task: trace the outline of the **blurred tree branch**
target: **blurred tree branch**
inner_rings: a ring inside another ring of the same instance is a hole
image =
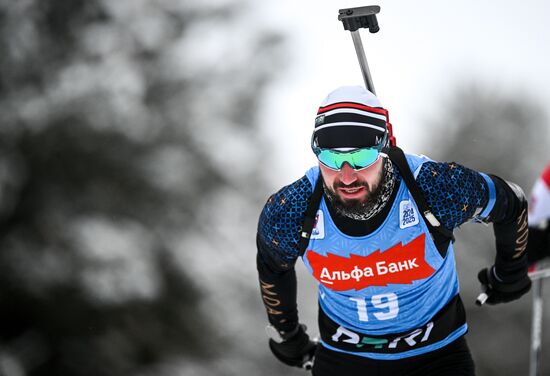
[[[255,130],[259,100],[275,69],[281,67],[277,54],[281,40],[277,33],[252,27],[245,43],[234,43],[244,37],[239,1],[201,4],[175,1],[30,0],[19,2],[0,1],[0,105],[3,109],[0,119],[0,374],[17,368],[24,375],[134,375],[175,356],[192,359],[213,358],[223,352],[223,338],[214,329],[201,304],[209,290],[198,273],[179,261],[173,240],[195,236],[202,228],[195,214],[210,210],[209,204],[228,189],[245,203],[256,203],[263,195],[256,190],[263,182],[256,172],[261,166],[263,145]],[[215,247],[206,230],[202,236]],[[230,45],[233,54],[222,60]]]

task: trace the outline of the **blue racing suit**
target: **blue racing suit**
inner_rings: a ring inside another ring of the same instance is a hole
[[[396,183],[391,199],[384,210],[369,222],[364,233],[351,235],[343,231],[327,200],[323,198],[317,211],[316,222],[308,245],[302,257],[307,269],[319,283],[319,327],[323,346],[335,351],[372,359],[395,360],[432,352],[449,344],[462,336],[467,330],[464,308],[459,295],[459,286],[452,242],[435,242],[407,187],[396,171]],[[260,216],[257,238],[258,255],[257,260],[262,296],[270,323],[281,331],[288,331],[298,323],[294,264],[300,256],[298,245],[305,212],[316,181],[320,178],[319,167],[312,167],[302,178],[283,188],[269,198]],[[458,164],[434,162],[426,157],[407,154],[407,161],[418,185],[433,213],[446,229],[452,230],[470,220],[490,222],[502,227],[514,221],[519,215],[518,199],[502,179],[472,170]],[[497,246],[497,258],[523,269],[524,263],[513,260],[509,246]]]

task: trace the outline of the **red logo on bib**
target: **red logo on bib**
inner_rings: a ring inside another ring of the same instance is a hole
[[[425,233],[405,245],[397,244],[382,253],[378,250],[367,256],[352,255],[344,257],[328,253],[325,257],[310,250],[306,256],[312,268],[314,277],[325,286],[337,291],[343,291],[352,289],[359,290],[371,286],[386,286],[390,284],[410,284],[414,281],[423,279],[432,275],[436,271],[426,263],[424,255],[425,249]]]

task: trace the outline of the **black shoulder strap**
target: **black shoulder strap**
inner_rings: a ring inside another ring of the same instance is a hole
[[[403,150],[396,146],[393,146],[386,151],[390,159],[398,168],[408,189],[411,193],[429,229],[432,234],[439,233],[446,239],[454,242],[455,238],[454,237],[453,232],[443,227],[439,221],[431,211],[429,206],[426,201],[424,196],[420,190],[412,173],[408,164]]]
[[[299,248],[299,252],[300,258],[304,254],[309,243],[312,231],[315,224],[315,220],[316,214],[320,204],[323,193],[323,187],[322,178],[319,172],[319,176],[318,178],[309,202],[308,207],[306,211],[304,220],[300,234]]]

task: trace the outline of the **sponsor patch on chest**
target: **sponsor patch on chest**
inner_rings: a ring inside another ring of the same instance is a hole
[[[324,215],[322,210],[318,210],[315,219],[314,227],[313,227],[310,239],[324,239],[325,235],[324,226]]]
[[[323,285],[337,291],[342,291],[354,289],[359,290],[371,286],[386,286],[390,284],[411,284],[415,281],[430,277],[436,271],[425,261],[425,233],[406,244],[399,243],[384,252],[378,250],[366,256],[352,254],[347,257],[329,253],[325,256],[310,250],[306,253],[306,257],[312,269],[313,276]]]
[[[415,225],[419,223],[419,215],[413,204],[410,200],[400,201],[399,216],[399,225],[401,229],[404,229]]]

